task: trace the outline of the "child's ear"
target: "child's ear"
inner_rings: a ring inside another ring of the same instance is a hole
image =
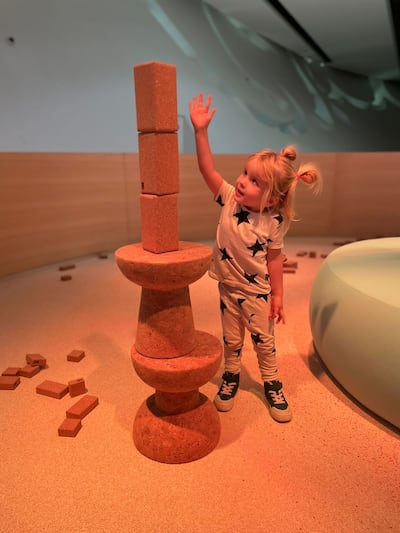
[[[275,207],[279,202],[279,197],[274,195],[275,196],[271,196],[270,200],[269,198],[269,203],[268,207]]]

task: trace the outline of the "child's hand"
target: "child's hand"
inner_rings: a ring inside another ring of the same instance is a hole
[[[213,98],[209,95],[204,105],[203,103],[203,95],[204,94],[200,93],[197,98],[196,95],[189,104],[190,115],[191,121],[195,130],[207,128],[211,121],[216,111],[216,108],[212,108],[210,111],[211,99]]]
[[[281,322],[285,325],[285,315],[283,309],[283,305],[282,298],[277,297],[273,297],[271,298],[269,319],[272,320],[276,320],[277,324]]]

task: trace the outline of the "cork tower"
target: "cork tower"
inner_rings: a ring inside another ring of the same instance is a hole
[[[182,463],[197,460],[211,452],[219,442],[220,430],[219,416],[212,402],[199,391],[199,387],[207,383],[217,371],[221,362],[222,348],[218,339],[208,333],[195,330],[190,298],[189,285],[204,275],[211,259],[211,249],[203,244],[179,241],[178,220],[179,166],[176,66],[168,64],[151,62],[133,66],[134,74],[141,188],[140,201],[142,242],[120,247],[115,254],[118,266],[126,278],[142,287],[136,338],[131,351],[132,362],[138,376],[156,391],[140,405],[133,424],[133,440],[138,450],[144,455],[156,461],[167,463]]]

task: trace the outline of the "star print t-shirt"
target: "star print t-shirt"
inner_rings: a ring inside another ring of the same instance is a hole
[[[222,208],[218,225],[212,260],[209,271],[210,276],[227,285],[244,290],[253,294],[267,293],[271,292],[266,256],[268,249],[280,249],[283,245],[283,217],[278,214],[272,215],[267,212],[260,213],[251,211],[240,205],[234,200],[234,187],[224,180],[216,196],[216,200]]]

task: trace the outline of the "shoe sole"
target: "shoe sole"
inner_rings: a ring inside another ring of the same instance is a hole
[[[232,398],[228,400],[221,400],[217,395],[214,400],[214,404],[218,411],[224,412],[228,412],[229,411],[233,408],[234,400],[233,398]]]
[[[275,421],[283,423],[291,421],[292,417],[292,413],[289,407],[283,411],[275,408],[268,405],[270,412],[271,416]]]

